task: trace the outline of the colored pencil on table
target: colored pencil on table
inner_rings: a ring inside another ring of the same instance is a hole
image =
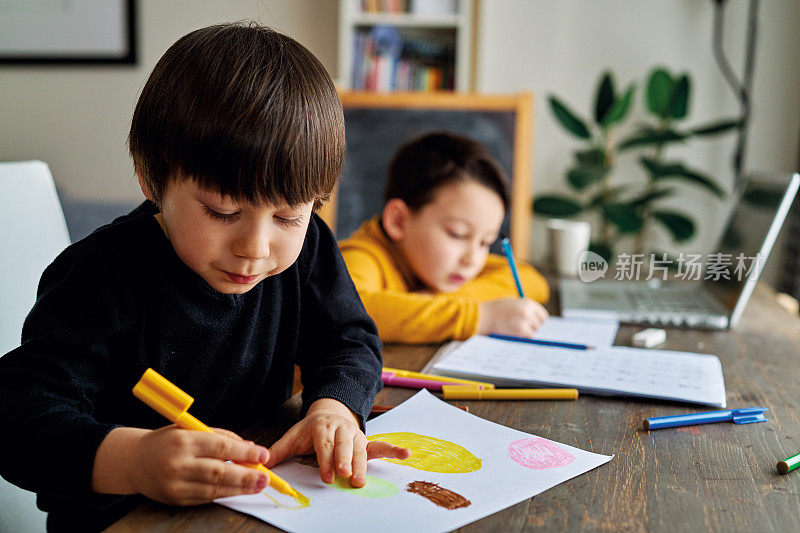
[[[780,474],[786,474],[796,469],[800,466],[800,452],[783,460],[777,463],[777,469]]]

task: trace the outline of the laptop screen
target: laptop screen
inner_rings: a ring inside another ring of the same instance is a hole
[[[797,189],[799,178],[795,173],[790,182],[788,176],[776,177],[751,176],[735,195],[732,203],[734,207],[715,254],[711,254],[705,258],[704,287],[715,295],[730,311],[734,310],[749,279],[753,286],[760,274],[785,218]],[[753,287],[749,287],[748,296]]]

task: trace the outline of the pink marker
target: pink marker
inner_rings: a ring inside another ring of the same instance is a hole
[[[382,372],[382,380],[385,386],[386,385],[418,389],[425,389],[433,391],[442,391],[442,385],[463,385],[458,383],[445,382],[403,377],[397,377],[393,372]]]

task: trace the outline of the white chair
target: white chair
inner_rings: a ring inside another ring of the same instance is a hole
[[[71,242],[49,167],[42,161],[0,163],[0,357],[20,345],[22,325],[35,300],[39,279],[46,266]],[[45,531],[46,514],[38,510],[35,504],[35,495],[0,479],[0,532],[26,532]]]

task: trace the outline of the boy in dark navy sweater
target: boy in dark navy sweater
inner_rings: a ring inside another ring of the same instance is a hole
[[[299,43],[267,28],[233,23],[196,30],[177,41],[154,67],[135,108],[129,139],[130,151],[146,203],[65,250],[42,274],[36,303],[23,326],[22,345],[0,359],[0,423],[5,431],[0,443],[0,474],[11,482],[39,493],[38,505],[48,513],[49,530],[101,529],[142,501],[142,496],[173,505],[200,504],[219,497],[258,492],[269,482],[264,473],[225,461],[260,462],[270,467],[295,454],[316,453],[323,482],[332,483],[335,474],[349,478],[354,487],[364,486],[367,458],[408,456],[408,450],[366,439],[361,429],[380,384],[380,341],[348,275],[331,232],[313,211],[330,195],[342,168],[344,149],[343,113],[333,85],[321,64]],[[268,423],[275,410],[290,396],[294,363],[302,367],[304,417],[268,450],[224,430],[209,434],[178,429],[132,396],[131,388],[150,366],[195,398],[191,413],[210,425],[237,431],[255,423]]]

